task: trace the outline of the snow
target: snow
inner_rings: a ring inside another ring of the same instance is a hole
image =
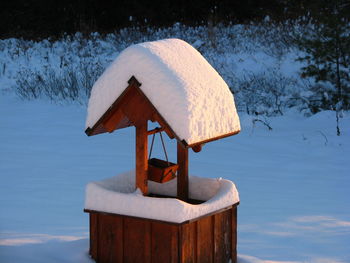
[[[44,94],[37,101],[23,101],[11,96],[18,79],[36,81],[37,72],[43,77],[52,75],[63,76],[65,72],[76,73],[87,69],[90,76],[101,70],[131,43],[178,36],[193,44],[220,73],[235,92],[235,102],[241,101],[240,110],[245,111],[244,93],[237,89],[237,81],[252,73],[281,73],[300,82],[298,72],[303,65],[294,62],[298,55],[293,48],[282,48],[274,39],[280,35],[271,25],[264,29],[272,38],[261,37],[260,27],[236,25],[229,28],[218,28],[216,42],[217,49],[213,49],[205,27],[191,28],[180,26],[165,29],[149,30],[146,36],[135,29],[121,31],[118,35],[99,36],[96,32],[92,39],[86,40],[81,34],[52,42],[46,40],[37,42],[14,39],[0,40],[0,263],[38,263],[42,262],[93,263],[88,256],[89,242],[88,215],[83,212],[85,186],[92,181],[99,181],[134,167],[134,129],[122,129],[114,134],[99,135],[89,139],[84,133],[86,108],[60,101],[61,106],[46,102]],[[350,117],[348,112],[340,120],[341,136],[336,136],[335,113],[325,111],[308,118],[297,112],[284,110],[284,116],[267,118],[240,113],[242,131],[239,135],[207,144],[199,154],[190,152],[190,173],[209,178],[223,178],[234,181],[240,191],[240,204],[238,208],[238,263],[304,262],[321,263],[339,263],[350,262],[349,246],[350,242],[350,161]],[[176,145],[167,140],[169,159],[176,160]],[[260,122],[253,122],[256,118],[264,120],[274,129],[270,131]],[[154,155],[163,155],[161,146],[155,145]],[[295,86],[292,91],[301,93]]]
[[[106,70],[93,86],[89,101],[86,127],[92,127],[127,87],[128,80],[134,75],[141,84],[141,89],[174,131],[180,140],[184,140],[189,144],[193,144],[220,136],[239,131],[240,125],[234,102],[233,96],[224,80],[196,49],[184,41],[177,39],[167,39],[133,45],[124,50]]]
[[[153,219],[170,222],[181,223],[222,209],[239,202],[238,192],[234,184],[230,181],[219,178],[215,179],[204,178],[189,176],[189,197],[193,199],[205,201],[204,203],[197,205],[192,205],[175,198],[163,198],[147,197],[143,196],[139,190],[134,191],[135,181],[135,173],[132,171],[109,178],[102,181],[89,183],[86,190],[85,208],[92,210],[132,216]],[[150,193],[172,196],[176,195],[177,180],[175,179],[163,184],[150,182],[149,187]]]
[[[235,181],[240,192],[240,204],[238,208],[238,250],[240,263],[303,262],[350,262],[349,252],[350,236],[350,199],[349,195],[350,181],[349,177],[350,165],[350,116],[346,113],[340,121],[342,136],[336,136],[334,112],[322,112],[307,119],[296,112],[288,112],[284,116],[265,119],[274,128],[271,132],[260,122],[252,123],[253,117],[241,114],[242,134],[207,144],[199,154],[190,152],[190,173],[209,178],[223,178]],[[134,129],[122,129],[118,133],[88,137],[83,133],[84,125],[85,107],[75,106],[60,106],[41,101],[23,101],[1,93],[0,98],[0,112],[8,113],[0,116],[1,139],[0,156],[0,259],[1,263],[73,262],[92,263],[88,256],[89,243],[88,215],[83,213],[85,186],[92,181],[99,181],[127,170],[134,166]],[[176,145],[167,140],[170,160],[176,158]],[[154,149],[154,155],[162,155],[162,148]]]

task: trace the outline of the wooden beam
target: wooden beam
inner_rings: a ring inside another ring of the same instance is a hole
[[[237,131],[236,131],[222,135],[205,140],[191,144],[186,144],[188,143],[184,140],[182,140],[182,144],[190,148],[195,147],[197,145],[202,145],[207,143],[210,142],[218,140],[231,136],[238,134],[241,131],[239,130]]]
[[[107,119],[103,122],[103,126],[107,131],[111,133],[112,132],[116,129],[116,125],[124,118],[124,116],[121,110],[117,110]]]
[[[148,130],[148,135],[152,135],[163,131],[166,129],[162,127],[157,127],[153,129],[149,131]]]
[[[136,188],[140,189],[144,195],[148,195],[148,172],[147,174],[148,166],[148,139],[147,124],[147,120],[144,121],[136,126]]]
[[[177,177],[177,195],[178,199],[185,201],[189,200],[188,199],[188,193],[189,189],[188,182],[188,148],[184,147],[180,142],[177,142],[177,162],[179,166],[178,168]]]
[[[128,94],[130,89],[137,88],[139,88],[141,85],[133,75],[129,80],[128,82],[128,86],[123,92],[113,103],[108,109],[93,126],[92,128],[88,127],[85,131],[85,133],[89,136],[95,135],[100,133],[107,132],[107,130],[105,129],[101,129],[100,127],[103,122],[110,118],[110,117],[116,109],[118,109],[125,98],[123,97]]]
[[[231,222],[232,226],[232,248],[231,250],[232,254],[231,259],[232,263],[237,263],[237,206],[232,206],[232,218]]]

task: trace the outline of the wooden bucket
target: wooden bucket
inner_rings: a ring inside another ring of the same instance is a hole
[[[169,162],[155,158],[153,158],[148,160],[148,179],[155,182],[162,183],[169,181],[175,177],[176,172],[178,168],[178,165],[174,163]]]

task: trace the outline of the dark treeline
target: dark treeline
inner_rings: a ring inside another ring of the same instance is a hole
[[[48,0],[5,0],[0,3],[0,38],[16,37],[31,38],[56,37],[65,33],[70,34],[77,32],[88,33],[94,31],[103,32],[111,32],[125,27],[140,26],[152,26],[161,27],[170,26],[177,22],[192,26],[213,23],[242,23],[261,20],[268,16],[274,20],[292,19],[312,14],[311,10],[316,10],[329,1],[321,0],[248,0],[241,1],[235,0],[151,0]]]

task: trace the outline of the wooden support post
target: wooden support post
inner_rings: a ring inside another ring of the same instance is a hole
[[[177,195],[178,199],[185,201],[189,200],[188,199],[188,152],[188,148],[184,147],[180,142],[177,142],[177,162],[179,166],[178,168],[177,177]]]
[[[136,188],[140,189],[144,195],[148,195],[148,172],[147,174],[148,168],[148,137],[147,124],[147,120],[146,120],[142,122],[139,122],[138,126],[137,124],[136,126],[136,182]]]
[[[232,226],[232,242],[231,240],[232,246],[232,254],[231,259],[232,263],[237,263],[237,205],[233,206],[232,207],[232,218],[231,222]]]

